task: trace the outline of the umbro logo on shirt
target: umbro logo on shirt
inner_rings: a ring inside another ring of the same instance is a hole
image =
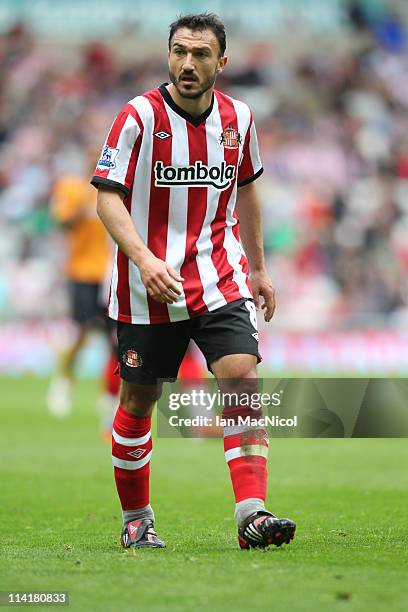
[[[184,186],[196,187],[203,186],[212,186],[219,190],[225,190],[231,185],[235,177],[235,165],[228,165],[223,160],[220,165],[209,166],[205,165],[200,161],[196,161],[195,165],[183,166],[164,166],[163,161],[156,161],[154,168],[155,178],[155,187],[161,187]]]
[[[155,133],[154,132],[154,137],[155,136],[162,140],[166,139],[170,137],[171,137],[171,135],[164,131],[159,131]]]

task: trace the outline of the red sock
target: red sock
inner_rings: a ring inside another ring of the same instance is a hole
[[[127,412],[119,405],[114,420],[112,434],[112,457],[116,486],[123,510],[132,510],[149,505],[149,491],[150,459],[152,451],[151,426],[151,417],[137,417]]]
[[[115,356],[111,355],[106,364],[103,377],[105,390],[108,394],[112,395],[116,395],[119,393],[120,383],[120,377],[118,367],[118,362]]]
[[[256,498],[265,501],[267,485],[267,467],[268,437],[265,429],[235,425],[224,428],[224,447],[225,457],[229,467],[236,503],[251,498]],[[238,414],[244,417],[249,415],[254,419],[254,412],[250,409],[245,410],[239,409],[228,409],[223,412],[223,418],[234,418],[236,423]]]
[[[179,379],[198,379],[204,377],[203,369],[202,365],[200,361],[193,351],[188,351],[185,356],[180,366],[178,376]]]

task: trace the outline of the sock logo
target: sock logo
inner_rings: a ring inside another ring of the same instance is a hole
[[[129,455],[137,459],[139,459],[146,451],[146,449],[144,448],[139,448],[127,453]]]

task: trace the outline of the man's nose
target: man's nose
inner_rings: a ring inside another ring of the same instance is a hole
[[[188,53],[183,64],[183,70],[194,70],[194,66],[193,57],[191,53]]]

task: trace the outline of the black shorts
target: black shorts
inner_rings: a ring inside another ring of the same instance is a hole
[[[103,327],[106,316],[106,307],[101,304],[101,293],[102,289],[100,284],[94,283],[86,283],[70,281],[69,286],[69,290],[71,306],[71,316],[79,325],[91,325]]]
[[[194,340],[206,359],[208,369],[211,373],[211,364],[222,356],[233,354],[254,354],[261,361],[258,349],[258,335],[256,327],[256,310],[252,299],[241,299],[225,305],[218,309],[190,319],[178,322],[157,324],[131,324],[118,322],[117,327],[120,370],[121,378],[128,382],[136,384],[155,384],[159,379],[172,381],[176,380],[179,368],[188,346],[190,339]]]

